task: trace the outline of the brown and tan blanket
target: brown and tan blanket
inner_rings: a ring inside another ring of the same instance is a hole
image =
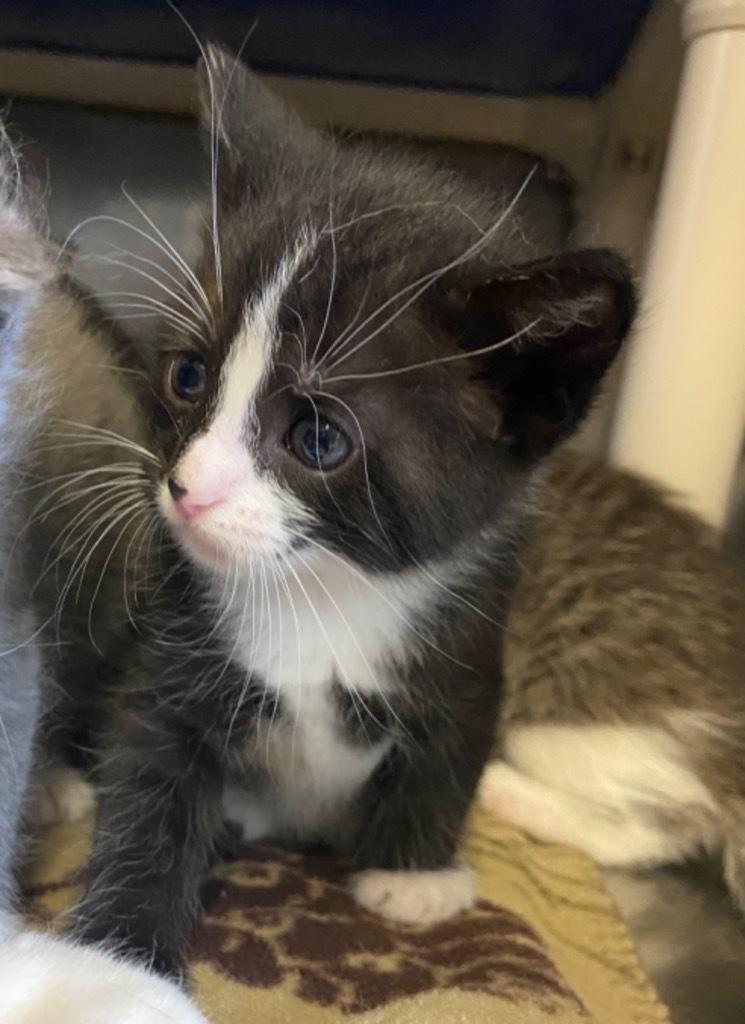
[[[204,916],[194,935],[193,975],[198,1002],[217,1024],[543,1024],[664,1024],[669,1020],[638,960],[630,938],[593,865],[581,855],[560,846],[539,846],[476,812],[471,823],[467,854],[478,874],[480,900],[473,912],[431,929],[390,925],[357,907],[346,888],[344,876],[333,859],[258,847],[216,870],[203,888]],[[88,830],[78,825],[50,829],[41,839],[28,880],[29,894],[42,921],[62,915],[76,898],[79,870],[87,851]]]

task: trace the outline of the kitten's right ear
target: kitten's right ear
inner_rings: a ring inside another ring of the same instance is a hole
[[[243,183],[253,192],[270,181],[279,161],[289,153],[316,146],[319,137],[240,60],[218,46],[208,45],[197,67],[198,112],[200,123],[210,139],[219,147],[217,173],[230,174],[240,170]]]

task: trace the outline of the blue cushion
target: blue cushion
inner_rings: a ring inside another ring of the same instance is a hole
[[[257,22],[245,52],[254,67],[272,71],[393,84],[493,92],[503,95],[533,95],[537,94],[594,95],[615,77],[638,27],[653,0],[357,0],[184,0],[179,6],[202,38],[216,39],[237,50],[250,27]],[[162,0],[3,0],[0,21],[0,46],[33,47],[87,54],[181,62],[193,62],[197,49],[185,28]]]

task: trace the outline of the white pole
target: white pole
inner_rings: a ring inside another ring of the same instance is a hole
[[[615,414],[610,451],[614,463],[657,480],[679,493],[686,504],[716,526],[724,524],[745,428],[745,0],[687,0],[682,25],[687,48],[684,70],[643,288],[642,307]]]

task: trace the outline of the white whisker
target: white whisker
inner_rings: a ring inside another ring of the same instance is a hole
[[[332,248],[332,268],[331,279],[324,318],[320,332],[317,338],[312,357],[312,363],[315,363],[320,347],[324,339],[328,326],[337,282],[338,266],[338,255],[335,235],[333,231],[333,157],[334,153],[332,149],[332,158],[330,166],[329,201],[329,225],[331,229],[330,235]]]
[[[172,305],[150,296],[141,293],[129,291],[110,291],[96,293],[96,299],[101,301],[110,306],[115,306],[119,308],[152,309],[155,316],[163,315],[174,323],[180,324],[202,336],[203,332],[198,323],[183,313],[174,309]],[[133,303],[121,302],[111,302],[112,299],[133,299],[138,301]]]
[[[175,263],[182,271],[198,292],[207,309],[211,308],[205,291],[195,274],[183,256],[177,251],[175,247],[138,202],[131,195],[123,183],[121,189],[123,194],[143,219],[156,233],[168,253],[170,253]]]
[[[379,588],[375,586],[371,579],[349,561],[322,543],[306,536],[305,541],[336,561],[346,570],[350,572],[359,580],[367,586],[390,608],[416,638],[420,640],[436,653],[462,668],[471,671],[471,666],[459,660],[434,643],[432,639],[414,625]]]
[[[324,379],[324,384],[337,383],[341,381],[355,381],[376,379],[395,376],[412,371],[449,363],[475,357],[496,351],[517,341],[521,338],[529,336],[542,319],[539,317],[509,336],[497,342],[472,351],[460,352],[391,369],[366,373],[339,375]]]
[[[211,314],[211,310],[205,310],[196,302],[191,292],[173,275],[159,266],[156,262],[145,257],[139,257],[134,253],[129,253],[130,258],[137,259],[158,269],[170,280],[174,283],[175,288],[170,287],[153,274],[139,267],[115,258],[111,255],[105,255],[96,257],[100,262],[104,262],[108,265],[121,268],[129,273],[134,273],[156,285],[175,303],[182,307],[201,321],[208,331],[214,328],[214,319]],[[99,292],[96,297],[101,297]]]
[[[175,255],[162,243],[142,229],[123,219],[109,214],[99,214],[86,218],[70,231],[62,244],[57,258],[61,259],[67,247],[76,235],[90,225],[97,223],[111,223],[128,230],[142,238],[169,258],[188,279],[197,291],[208,308],[210,308],[206,293],[194,273],[181,256]]]
[[[444,275],[478,254],[494,236],[514,210],[528,186],[538,166],[536,163],[527,175],[511,201],[493,225],[481,234],[480,238],[457,257],[434,271],[429,272],[403,288],[383,303],[354,330],[346,339],[347,344],[386,309],[405,295],[414,292],[386,321],[349,350],[345,351],[328,365],[332,369],[348,359],[368,343],[407,309],[419,297]],[[319,367],[323,364],[324,360],[320,360]]]

